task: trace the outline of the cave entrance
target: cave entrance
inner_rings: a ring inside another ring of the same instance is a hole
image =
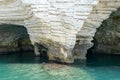
[[[8,53],[19,52],[29,51],[33,50],[33,47],[30,40],[29,35],[27,31],[26,27],[20,25],[8,24],[0,24],[0,54]]]
[[[46,62],[48,61],[48,53],[47,55],[48,49],[42,45],[39,46],[40,52],[40,59]]]
[[[36,48],[33,50],[36,50],[35,53],[37,57],[40,62],[48,62],[49,57],[48,59],[48,55],[47,51],[48,53],[48,48],[44,45],[40,43],[35,43],[34,46],[35,44],[34,48]],[[36,53],[37,50],[37,55]]]
[[[27,31],[27,28],[23,26],[19,25],[9,24],[0,24],[0,58],[5,59],[3,58],[7,58],[9,57],[8,61],[5,62],[9,62],[22,63],[29,63],[27,62],[39,63],[48,62],[48,53],[47,55],[48,50],[45,45],[42,45],[38,43],[36,44],[38,51],[40,54],[40,56],[39,57],[35,57],[34,48],[31,42],[29,35]]]

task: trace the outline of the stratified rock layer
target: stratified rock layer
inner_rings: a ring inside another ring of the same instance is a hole
[[[50,61],[51,60],[59,60],[62,62],[66,62],[70,63],[74,61],[73,55],[72,54],[72,50],[74,47],[76,39],[76,35],[77,33],[81,28],[83,24],[85,19],[87,19],[88,16],[92,10],[93,6],[97,4],[98,2],[98,0],[56,0],[10,0],[12,1],[4,0],[0,0],[0,23],[4,23],[13,24],[22,25],[26,27],[29,35],[30,37],[31,42],[34,46],[36,55],[40,55],[39,49],[37,44],[42,45],[48,49],[47,53],[48,53]]]
[[[120,1],[118,0],[111,0],[113,1],[105,0],[0,0],[0,23],[14,24],[26,26],[31,42],[33,45],[34,46],[36,55],[40,55],[39,49],[37,44],[44,46],[48,51],[47,51],[50,60],[59,60],[62,62],[66,62],[71,63],[74,61],[74,57],[73,56],[72,51],[75,45],[76,38],[76,34],[80,31],[77,37],[77,41],[79,41],[80,48],[78,53],[83,53],[87,52],[87,47],[88,49],[91,45],[91,41],[94,34],[96,30],[95,28],[99,27],[102,21],[108,17],[110,13],[118,8]],[[96,14],[100,13],[99,14],[99,15]],[[94,28],[93,26],[94,24]],[[89,35],[88,33],[89,31]]]

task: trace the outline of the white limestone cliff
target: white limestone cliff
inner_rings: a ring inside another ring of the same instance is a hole
[[[96,27],[99,27],[102,21],[107,18],[112,11],[117,9],[118,6],[119,8],[119,0],[0,0],[0,23],[14,24],[21,25],[25,26],[27,29],[32,43],[35,47],[35,51],[36,55],[40,55],[40,54],[36,45],[35,44],[37,43],[42,45],[47,48],[48,48],[48,55],[50,60],[58,60],[62,62],[65,62],[70,63],[74,61],[74,58],[72,54],[72,51],[74,47],[76,39],[76,36],[79,30],[79,33],[77,37],[77,40],[81,40],[79,44],[85,44],[89,43],[91,47],[91,41],[95,31],[96,31]],[[80,50],[83,54],[85,50],[86,52],[88,48],[84,48],[84,50],[81,48]]]

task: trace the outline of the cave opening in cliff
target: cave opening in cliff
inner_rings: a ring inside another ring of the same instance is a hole
[[[48,54],[47,53],[48,49],[42,45],[40,45],[40,59],[44,60],[44,62],[47,62],[48,60]]]
[[[40,61],[44,62],[48,62],[48,58],[49,60],[48,55],[48,49],[45,45],[38,43],[33,44],[36,46],[34,46],[35,50],[34,48],[36,54],[36,50],[38,54],[35,55],[40,58]]]
[[[20,25],[8,24],[0,24],[0,54],[4,54],[2,55],[16,52],[20,52],[21,53],[25,51],[29,51],[33,50],[33,47],[30,40],[29,35],[27,31],[26,27]]]
[[[87,57],[87,61],[88,63],[90,62],[94,62],[94,64],[98,64],[96,63],[107,65],[107,64],[111,65],[109,64],[114,65],[120,65],[119,60],[120,62],[120,8],[118,8],[118,10],[112,13],[109,17],[109,18],[103,21],[101,26],[98,28],[97,29],[97,30],[93,38],[93,41],[92,41],[94,45],[89,49],[88,49],[86,57]]]

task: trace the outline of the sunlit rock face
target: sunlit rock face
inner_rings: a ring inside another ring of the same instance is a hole
[[[103,21],[102,25],[98,28],[96,33],[95,34],[93,44],[94,42],[94,45],[92,49],[91,48],[92,53],[96,53],[97,55],[97,53],[101,54],[105,53],[103,54],[120,54],[120,8],[115,12],[113,12],[107,20]]]
[[[77,40],[76,45],[74,50],[75,56],[75,58],[81,58],[81,56],[83,56],[82,58],[86,58],[85,55],[86,57],[87,50],[93,46],[93,43],[90,41],[92,41],[95,34],[97,28],[100,27],[100,26],[105,19],[109,18],[110,14],[115,11],[120,7],[120,1],[118,0],[99,0],[99,3],[95,6],[94,7],[91,13],[85,21],[83,26],[77,35]]]
[[[9,1],[5,0],[0,0],[0,23],[4,23],[13,24],[22,25],[26,27],[30,37],[31,41],[34,46],[36,55],[40,55],[38,46],[41,45],[43,45],[47,50],[48,55],[50,60],[57,60],[57,61],[70,63],[74,61],[73,55],[72,54],[72,50],[74,47],[76,39],[76,35],[77,33],[81,28],[83,24],[85,19],[87,19],[88,16],[92,10],[93,6],[97,4],[98,2],[98,0],[76,0],[13,0]],[[35,44],[40,44],[38,45]]]
[[[47,51],[48,57],[49,55],[49,60],[54,60],[62,62],[72,63],[74,60],[73,54],[74,55],[76,54],[72,53],[72,51],[74,47],[76,39],[76,33],[77,35],[77,40],[79,48],[77,48],[74,52],[76,53],[77,57],[81,56],[80,53],[84,53],[88,51],[86,50],[92,45],[91,41],[93,36],[96,31],[96,28],[100,26],[101,22],[105,19],[108,18],[110,13],[118,8],[120,1],[118,0],[111,0],[113,1],[105,0],[0,0],[0,23],[14,24],[26,26],[31,42],[34,46],[36,55],[40,55],[40,51],[39,46],[43,46]],[[79,30],[79,34],[77,34],[78,32]],[[38,45],[35,44],[40,44]]]
[[[50,60],[54,60],[62,62],[66,62],[70,63],[73,62],[74,58],[72,54],[72,50],[74,47],[76,39],[76,35],[78,31],[79,31],[83,24],[85,19],[87,19],[88,16],[92,10],[93,6],[97,4],[98,0],[80,0],[82,1],[76,0],[78,1],[72,0],[33,0],[23,0],[24,3],[31,5],[32,11],[35,17],[24,21],[27,22],[28,30],[28,31],[30,34],[31,39],[33,44],[36,43],[38,43],[44,45],[47,49],[48,47],[48,52],[49,58]],[[38,51],[36,47],[35,50],[35,51],[38,56],[39,54],[40,53],[36,51]],[[30,23],[28,22],[33,21]],[[39,36],[38,34],[39,32]],[[82,9],[83,8],[85,9]]]

